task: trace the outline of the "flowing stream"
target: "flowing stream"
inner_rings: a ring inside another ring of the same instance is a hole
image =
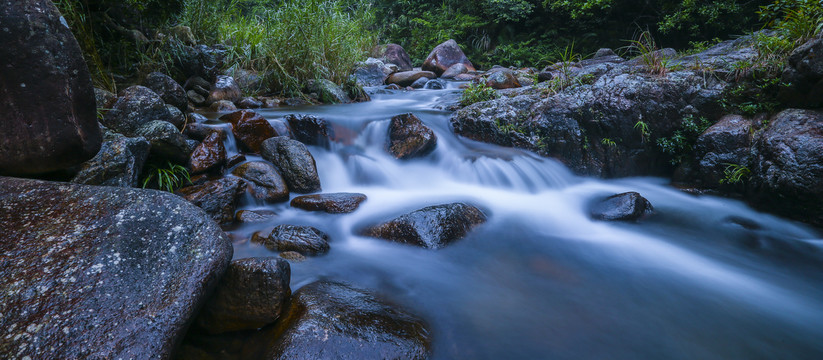
[[[666,179],[642,178],[603,180],[575,176],[559,162],[525,151],[475,142],[453,135],[449,123],[450,112],[434,109],[439,100],[459,94],[453,82],[444,90],[376,91],[368,103],[259,110],[270,121],[292,114],[312,114],[332,122],[340,140],[327,148],[312,146],[324,192],[360,192],[369,197],[353,214],[332,215],[290,208],[288,203],[266,204],[247,197],[239,209],[269,209],[279,214],[272,222],[243,225],[231,231],[237,240],[279,224],[312,225],[331,235],[330,253],[291,264],[293,291],[320,278],[341,281],[378,292],[426,320],[434,334],[434,359],[823,359],[823,242],[819,230],[752,210],[741,202],[717,197],[690,195],[668,186]],[[463,201],[483,209],[490,219],[463,239],[437,252],[355,235],[359,229],[425,206]],[[384,150],[390,117],[411,111],[436,132],[438,144],[432,155],[409,161],[397,161]],[[627,191],[638,191],[654,205],[656,214],[639,223],[598,222],[588,218],[588,205],[599,197]],[[259,245],[239,240],[235,244],[235,258],[278,255]],[[233,139],[226,140],[231,154],[238,151]]]

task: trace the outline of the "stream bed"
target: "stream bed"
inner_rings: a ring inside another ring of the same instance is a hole
[[[291,263],[292,291],[319,279],[340,281],[371,290],[411,310],[429,324],[433,334],[433,359],[823,359],[823,242],[819,230],[756,211],[738,201],[716,197],[691,195],[669,186],[666,178],[595,179],[575,176],[559,162],[521,150],[480,143],[455,136],[449,124],[450,112],[434,108],[443,98],[458,96],[456,82],[441,90],[393,91],[372,89],[372,102],[258,110],[270,122],[291,114],[312,114],[333,123],[338,140],[325,147],[311,146],[324,192],[357,192],[369,197],[354,213],[337,215],[299,210],[285,203],[267,204],[248,196],[237,209],[274,211],[279,215],[271,222],[241,225],[229,231],[236,240],[234,257],[278,256],[261,245],[242,240],[280,224],[311,225],[329,234],[331,249],[327,254]],[[429,250],[358,236],[358,230],[420,208],[459,201],[475,205],[488,214],[488,220],[463,239],[440,250]],[[388,124],[392,116],[410,112],[416,115],[438,135],[437,149],[423,158],[400,161],[385,151]],[[655,214],[637,223],[601,222],[589,218],[588,206],[598,198],[628,191],[638,191],[654,205]],[[226,144],[231,156],[238,150],[231,136]],[[261,158],[247,154],[250,162]]]

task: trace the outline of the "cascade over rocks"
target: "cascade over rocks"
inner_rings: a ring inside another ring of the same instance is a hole
[[[462,203],[453,203],[426,207],[398,217],[385,223],[374,226],[370,226],[359,232],[364,236],[379,238],[401,243],[408,244],[430,249],[437,249],[445,247],[451,243],[464,237],[473,229],[487,220],[486,215],[479,209],[473,206]]]
[[[653,208],[649,201],[636,192],[628,192],[610,196],[597,202],[591,207],[590,211],[591,217],[598,220],[617,221],[635,221],[652,212]]]
[[[160,96],[163,101],[167,104],[174,106],[182,112],[186,112],[188,105],[188,100],[184,88],[170,77],[160,72],[151,72],[146,78],[144,82],[144,86],[150,89]]]
[[[100,149],[102,137],[96,118],[95,92],[80,47],[56,7],[48,0],[8,0],[0,2],[0,20],[3,42],[0,51],[3,64],[0,68],[0,114],[4,130],[0,134],[0,174],[23,175],[63,170],[92,158]]]
[[[290,202],[290,206],[309,211],[322,211],[334,214],[354,212],[362,202],[366,200],[366,195],[358,193],[327,193],[325,194],[305,195],[296,197]]]
[[[287,201],[289,197],[289,190],[284,180],[273,165],[267,162],[261,161],[252,161],[240,165],[232,171],[232,174],[246,180],[249,190],[254,197],[269,202],[278,202]]]
[[[195,315],[224,272],[232,256],[232,247],[226,236],[203,211],[174,195],[160,191],[91,186],[0,177],[0,226],[3,230],[0,251],[4,255],[0,269],[0,325],[0,353],[16,358],[75,359],[88,358],[122,358],[147,359],[170,358]]]
[[[213,334],[235,331],[256,329],[275,322],[284,310],[291,293],[289,285],[290,281],[290,267],[288,262],[277,258],[269,257],[267,258],[247,258],[232,261],[215,289],[214,295],[210,297],[198,315],[196,322],[198,326],[207,332]]]
[[[434,72],[438,76],[442,75],[447,69],[456,64],[464,64],[469,71],[475,71],[474,67],[455,41],[451,39],[436,46],[428,56],[422,66],[422,70]]]
[[[251,110],[242,110],[224,115],[219,118],[222,121],[228,122],[232,124],[232,131],[237,140],[247,148],[253,152],[260,153],[262,144],[265,140],[277,135],[276,131],[266,119],[259,114]]]
[[[770,120],[769,125],[755,140],[752,152],[751,184],[752,200],[756,206],[817,225],[823,225],[823,149],[823,112],[814,110],[788,109],[776,115]]]
[[[422,320],[403,309],[382,300],[370,293],[341,283],[322,281],[303,286],[295,293],[280,323],[264,329],[252,339],[243,354],[243,358],[258,359],[398,359],[420,360],[429,358],[432,338],[427,326]]]
[[[390,123],[388,133],[388,151],[395,157],[399,159],[406,159],[423,156],[433,151],[437,143],[437,138],[433,131],[419,120],[415,115],[408,113],[393,117]]]
[[[286,182],[290,191],[298,193],[308,193],[321,191],[321,186],[314,158],[303,143],[281,136],[268,139],[262,143],[261,150],[261,154],[263,158],[273,163],[279,170]]]
[[[106,131],[101,149],[95,157],[81,165],[80,169],[71,182],[80,184],[125,187],[137,187],[140,175],[150,150],[150,143],[143,137],[130,138],[114,132]]]
[[[231,223],[234,219],[236,204],[239,198],[245,191],[245,184],[241,179],[230,177],[226,177],[221,179],[209,181],[199,185],[189,186],[178,191],[178,193],[188,201],[201,208],[216,222],[222,225]]]
[[[278,225],[272,231],[268,237],[255,236],[251,241],[261,243],[268,249],[274,251],[294,251],[307,256],[321,255],[329,251],[329,236],[325,233],[318,229],[310,226],[284,225]]]

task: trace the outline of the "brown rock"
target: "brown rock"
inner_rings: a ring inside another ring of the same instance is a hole
[[[399,71],[410,71],[413,69],[410,58],[408,54],[403,47],[397,44],[386,44],[383,53],[381,57],[384,62],[394,64],[398,66]]]
[[[228,122],[232,124],[232,132],[240,143],[253,152],[260,153],[262,142],[277,135],[274,129],[264,117],[257,113],[251,110],[240,110],[220,117],[220,120]]]
[[[521,87],[521,84],[513,71],[509,69],[503,68],[499,68],[488,72],[485,81],[486,85],[494,89],[502,89],[517,88]]]
[[[326,194],[306,195],[296,197],[291,201],[290,206],[310,211],[323,211],[329,213],[349,213],[355,211],[362,202],[366,200],[366,195],[357,193],[330,193]]]
[[[474,67],[460,48],[456,41],[450,39],[434,48],[425,61],[422,66],[422,70],[434,72],[439,76],[452,66],[459,63],[464,64],[469,71],[475,71]]]
[[[430,79],[438,78],[435,73],[428,71],[406,71],[404,72],[398,72],[393,74],[386,79],[386,84],[395,84],[401,87],[406,87],[411,85],[419,79],[424,77]]]
[[[216,131],[212,131],[195,149],[192,153],[189,160],[189,165],[192,174],[203,173],[220,169],[222,165],[226,163],[226,150],[223,141],[223,133]]]
[[[213,220],[220,224],[227,224],[233,221],[237,201],[244,192],[245,188],[243,181],[236,178],[227,177],[222,179],[209,181],[203,184],[187,187],[179,190],[179,194],[187,200],[201,208],[214,219]]]
[[[417,117],[410,113],[399,115],[392,118],[389,128],[388,139],[388,149],[391,154],[399,159],[407,159],[415,157],[423,156],[433,151],[436,146],[437,139],[433,131],[420,121]]]

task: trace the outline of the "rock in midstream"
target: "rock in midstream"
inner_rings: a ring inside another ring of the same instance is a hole
[[[328,252],[329,248],[329,238],[327,234],[316,228],[309,226],[285,225],[277,225],[268,237],[263,237],[256,234],[252,238],[252,242],[261,243],[270,250],[283,252],[288,251],[295,251],[304,255],[318,255]]]
[[[290,206],[309,211],[322,211],[334,214],[354,212],[362,202],[366,200],[366,195],[358,193],[328,193],[326,194],[305,195],[296,197],[291,201]]]
[[[278,202],[287,201],[289,197],[289,190],[282,176],[272,164],[264,161],[254,161],[244,163],[240,165],[232,171],[232,174],[246,180],[249,185],[249,189],[254,197],[269,202]]]
[[[321,191],[321,185],[314,158],[303,143],[281,136],[267,139],[262,143],[261,150],[261,154],[263,158],[273,163],[279,170],[286,182],[290,191],[298,193],[308,193]]]
[[[398,217],[382,224],[370,226],[361,231],[361,235],[389,240],[396,242],[408,244],[430,249],[438,249],[464,237],[473,229],[487,220],[486,215],[479,209],[471,205],[460,203],[453,203],[426,207]]]
[[[628,192],[614,195],[598,201],[591,207],[590,211],[591,217],[598,220],[617,221],[635,221],[649,214],[653,211],[653,207],[649,201],[636,192]]]

